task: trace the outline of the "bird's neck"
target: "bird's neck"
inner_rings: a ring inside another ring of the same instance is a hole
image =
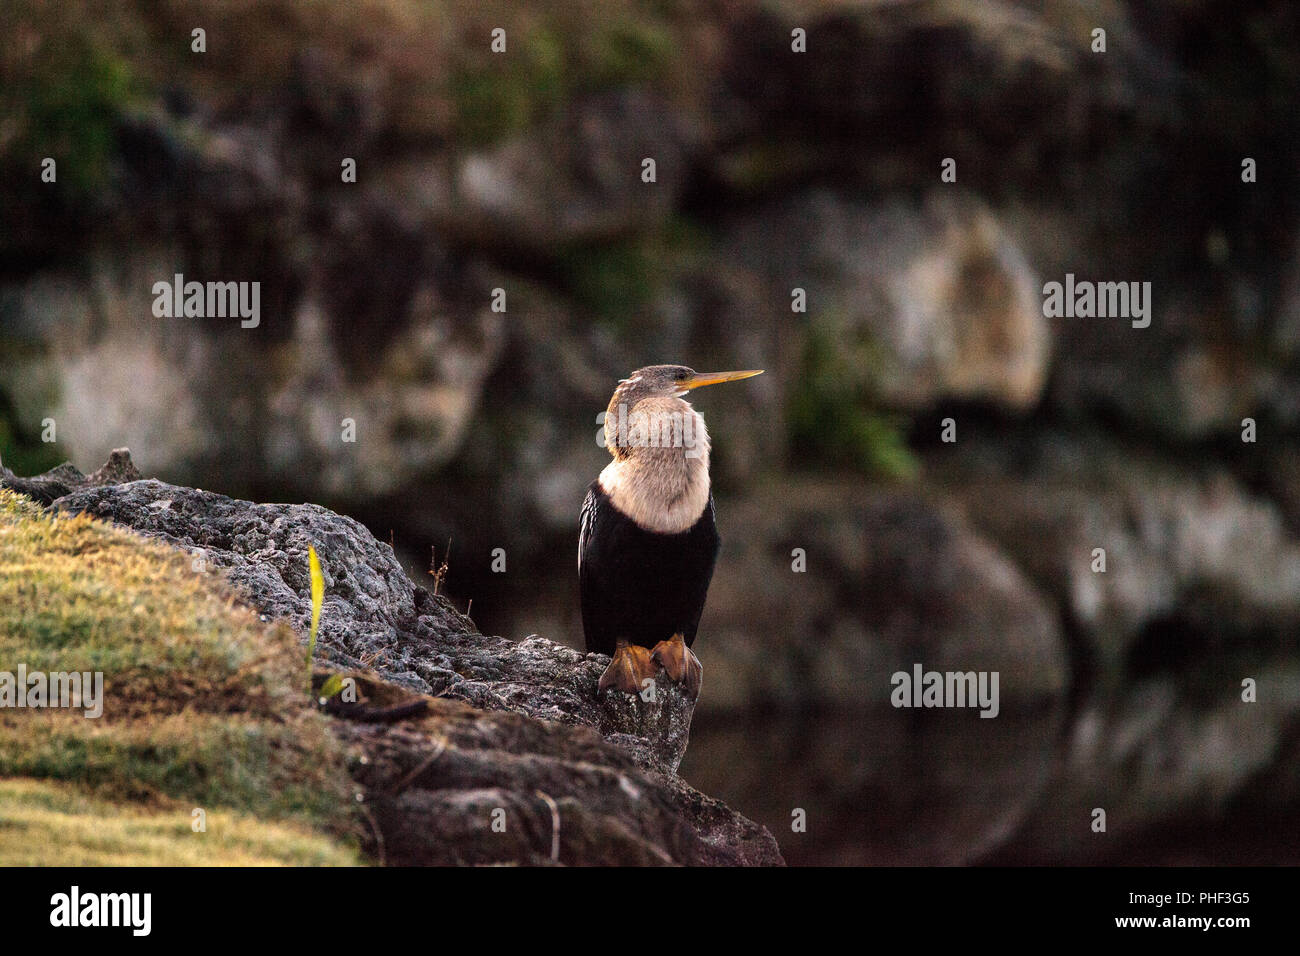
[[[710,492],[709,463],[710,442],[702,417],[685,402],[675,398],[642,400],[635,406],[626,426],[619,424],[621,442],[610,445],[615,458],[601,473],[599,483],[615,507],[645,530],[660,533],[682,533],[697,522],[707,506]]]

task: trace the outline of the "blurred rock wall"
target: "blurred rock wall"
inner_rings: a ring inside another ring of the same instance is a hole
[[[72,4],[6,3],[0,71],[0,456],[28,473],[66,457],[87,468],[124,444],[151,475],[254,499],[314,500],[362,519],[419,573],[452,545],[446,586],[488,632],[580,642],[573,557],[578,503],[604,461],[595,421],[618,377],[653,361],[769,370],[761,379],[697,398],[711,426],[724,550],[697,646],[707,675],[684,775],[772,828],[790,862],[1296,861],[1300,795],[1300,445],[1300,249],[1296,229],[1300,14],[1289,3],[587,3],[243,2]],[[999,671],[1001,715],[890,708],[890,675],[917,662],[935,669]],[[1153,284],[1150,327],[1115,318],[1044,318],[1043,283],[1078,280]],[[154,316],[154,282],[260,281],[261,322]],[[42,158],[57,159],[58,181],[41,183]],[[507,549],[507,573],[489,570],[495,547]],[[1244,678],[1257,681],[1257,703],[1241,702]],[[1090,828],[1096,807],[1109,814],[1105,835]],[[490,52],[495,27],[506,29],[506,51]]]

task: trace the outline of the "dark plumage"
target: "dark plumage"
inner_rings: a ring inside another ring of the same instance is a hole
[[[579,575],[584,632],[588,651],[614,655],[617,638],[650,649],[680,633],[689,647],[694,641],[720,545],[712,496],[698,521],[687,531],[669,535],[644,530],[616,509],[597,481],[592,482],[582,509],[579,549]]]

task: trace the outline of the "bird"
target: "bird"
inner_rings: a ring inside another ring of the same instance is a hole
[[[641,694],[662,667],[669,679],[682,685],[691,700],[698,700],[703,668],[690,648],[694,642],[720,547],[709,472],[710,439],[702,417],[683,397],[696,388],[754,377],[764,370],[700,373],[684,365],[653,365],[639,369],[618,383],[604,415],[602,437],[613,459],[590,485],[580,513],[578,572],[583,629],[587,650],[613,657],[598,681],[598,696],[612,691]]]

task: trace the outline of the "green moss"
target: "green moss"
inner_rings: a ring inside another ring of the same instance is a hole
[[[687,220],[676,216],[657,229],[616,242],[604,242],[574,247],[563,251],[557,262],[560,285],[595,319],[622,328],[649,306],[672,279],[698,258],[707,241],[704,232]]]
[[[571,20],[572,13],[559,11],[533,26],[507,27],[507,52],[495,54],[477,49],[470,59],[453,70],[450,87],[456,115],[456,136],[462,145],[472,147],[487,146],[555,115],[577,95],[641,84],[660,84],[670,79],[676,59],[677,43],[670,25],[645,14],[645,19],[626,13],[613,13],[586,20]]]
[[[50,470],[67,459],[66,455],[61,454],[57,444],[37,441],[18,434],[11,423],[4,415],[0,405],[0,462],[17,474],[26,475],[37,474]]]
[[[0,112],[9,117],[15,131],[10,155],[37,176],[44,158],[53,158],[57,164],[57,186],[72,192],[86,193],[102,186],[107,180],[119,119],[137,90],[132,69],[125,58],[95,40],[88,23],[42,19],[40,14],[35,20],[42,35],[38,51],[16,67],[0,92]],[[35,16],[23,5],[15,13]]]
[[[665,24],[649,20],[638,20],[630,18],[594,25],[592,30],[582,37],[583,45],[576,85],[582,90],[596,90],[642,84],[654,84],[663,81],[674,63],[676,46],[672,32]]]
[[[651,256],[647,245],[639,240],[619,243],[595,245],[570,252],[562,259],[563,280],[569,292],[598,319],[622,325],[650,302],[658,285],[658,265]]]
[[[232,825],[250,815],[310,836],[297,849],[263,843],[251,831],[239,852],[262,852],[295,863],[304,852],[323,861],[353,860],[355,837],[348,778],[341,748],[301,687],[302,647],[285,625],[267,625],[236,599],[217,575],[195,569],[186,554],[87,517],[50,516],[22,497],[0,489],[0,660],[5,670],[103,672],[103,715],[88,719],[81,708],[0,708],[0,777],[57,784],[92,801],[113,800],[122,826],[139,824],[164,833],[176,807],[228,814]],[[0,790],[0,819],[31,811],[23,795]],[[159,852],[188,859],[197,846],[207,847],[220,859],[221,843],[212,841]],[[0,865],[15,863],[18,848],[0,839]],[[72,857],[100,852],[92,846],[60,848]],[[74,801],[55,812],[78,815]],[[37,830],[54,818],[31,822]]]
[[[479,62],[461,68],[452,76],[451,89],[456,112],[457,135],[462,145],[479,146],[490,144],[530,126],[559,107],[567,97],[566,52],[556,36],[546,29],[539,27],[515,41],[522,48],[516,53],[486,54]]]
[[[843,350],[816,329],[807,335],[802,375],[791,400],[790,419],[792,449],[800,462],[814,461],[855,468],[879,477],[902,480],[914,477],[919,467],[905,439],[906,417],[880,411],[875,408],[858,366],[871,364],[869,345],[861,342],[855,350]]]

